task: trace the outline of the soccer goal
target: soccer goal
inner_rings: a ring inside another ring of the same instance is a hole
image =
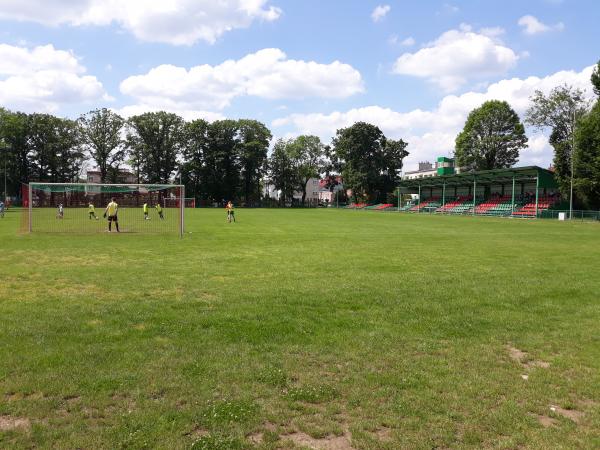
[[[179,208],[180,198],[176,198],[166,197],[163,200],[163,207],[166,208]],[[184,204],[185,208],[192,208],[192,209],[196,207],[196,199],[194,198],[184,198]]]
[[[94,233],[111,231],[115,232],[159,234],[176,233],[183,237],[186,202],[176,201],[185,197],[185,187],[180,185],[142,184],[97,184],[75,183],[36,183],[23,186],[23,218],[22,229],[31,233],[37,232],[48,233]]]

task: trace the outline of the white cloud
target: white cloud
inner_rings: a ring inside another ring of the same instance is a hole
[[[150,112],[164,111],[177,114],[185,119],[185,120],[190,121],[198,119],[204,119],[210,122],[217,120],[221,120],[226,118],[223,114],[209,111],[193,110],[188,110],[169,107],[157,107],[156,105],[136,104],[114,109],[115,112],[125,118]]]
[[[413,37],[409,37],[402,40],[400,44],[407,47],[415,45],[416,42],[414,38]]]
[[[378,5],[373,11],[371,14],[371,17],[374,22],[378,22],[381,20],[390,12],[391,8],[389,5]]]
[[[9,108],[30,111],[54,112],[62,106],[69,104],[93,102],[101,100],[106,101],[110,100],[101,83],[93,76],[84,74],[86,70],[72,52],[55,49],[52,45],[48,45],[29,48],[0,44],[0,104]]]
[[[393,71],[398,74],[409,75],[424,78],[440,87],[447,92],[455,91],[471,79],[480,79],[504,74],[516,65],[519,57],[514,51],[490,35],[490,29],[485,30],[487,34],[474,32],[468,25],[461,25],[460,30],[451,30],[444,33],[436,40],[414,53],[405,53],[396,60]],[[493,34],[498,35],[500,29],[493,29]]]
[[[268,99],[299,99],[309,97],[332,98],[345,98],[364,91],[361,74],[349,65],[336,61],[329,64],[321,64],[316,62],[288,59],[283,51],[276,49],[264,49],[237,60],[229,60],[215,66],[206,65],[196,66],[188,69],[171,65],[161,65],[142,75],[128,77],[122,82],[120,88],[122,93],[135,98],[137,103],[165,108],[188,110],[222,109],[228,106],[234,98],[242,96],[253,96]]]
[[[270,0],[101,0],[43,0],[3,0],[0,12],[0,18],[25,21],[31,21],[53,26],[65,24],[76,26],[92,25],[99,26],[107,26],[114,22],[143,41],[162,42],[178,45],[190,45],[200,40],[212,43],[223,34],[230,30],[248,27],[255,21],[273,21],[279,18],[282,12],[279,8],[269,5]]]
[[[490,99],[506,100],[522,117],[529,106],[529,99],[536,89],[548,93],[552,88],[565,83],[584,90],[590,99],[594,96],[589,83],[593,65],[579,72],[571,71],[561,71],[543,78],[536,77],[507,79],[490,85],[484,92],[468,92],[461,95],[449,95],[443,98],[433,110],[422,110],[418,109],[407,112],[400,112],[378,106],[370,106],[352,109],[345,112],[336,111],[328,114],[317,113],[311,114],[293,114],[273,121],[273,127],[292,129],[295,134],[317,134],[327,141],[334,135],[337,129],[351,125],[358,121],[365,121],[379,126],[389,138],[402,138],[408,142],[410,155],[407,159],[407,169],[413,169],[418,161],[431,160],[438,156],[451,154],[456,136],[461,130],[470,111]],[[521,155],[520,164],[535,164],[548,165],[552,158],[552,149],[547,143],[547,136],[537,134],[533,134],[529,146]]]
[[[560,22],[554,25],[549,25],[545,24],[535,17],[531,15],[525,15],[519,19],[518,23],[523,29],[524,34],[533,35],[554,31],[560,31],[564,30],[564,24]]]

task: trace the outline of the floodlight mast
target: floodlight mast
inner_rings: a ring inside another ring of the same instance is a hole
[[[571,129],[572,137],[571,163],[570,191],[570,213],[569,217],[571,221],[573,218],[573,194],[574,172],[574,168],[575,146],[575,136],[576,116],[576,112],[573,108],[572,119],[572,125]]]

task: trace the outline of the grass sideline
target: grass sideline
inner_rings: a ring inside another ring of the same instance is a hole
[[[339,210],[236,210],[236,224],[227,225],[224,210],[188,210],[186,237],[134,234],[53,235],[49,234],[17,235],[20,215],[11,210],[0,223],[0,448],[117,448],[276,449],[336,442],[342,449],[519,448],[600,448],[600,301],[600,225],[593,223],[386,214]]]

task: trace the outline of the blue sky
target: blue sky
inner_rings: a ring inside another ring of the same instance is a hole
[[[147,110],[166,109],[191,118],[256,118],[266,123],[277,137],[288,137],[303,133],[315,133],[328,142],[337,129],[360,119],[378,124],[389,137],[406,139],[411,153],[406,166],[452,152],[453,141],[470,110],[489,98],[508,100],[521,115],[527,107],[527,99],[536,88],[547,91],[557,84],[568,83],[589,91],[590,68],[598,59],[600,3],[589,0],[471,1],[265,0],[170,0],[45,0],[0,0],[0,105],[17,110],[48,112],[73,117],[96,107],[110,107],[126,116]],[[552,153],[545,136],[529,130],[530,148],[522,153],[520,164],[550,165]]]

